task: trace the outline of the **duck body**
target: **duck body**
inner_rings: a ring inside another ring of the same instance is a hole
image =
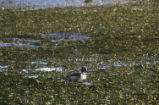
[[[83,67],[82,66],[81,73],[74,73],[68,76],[68,78],[70,81],[79,82],[84,82],[82,81],[86,80],[87,76],[86,73],[86,69],[87,68]]]

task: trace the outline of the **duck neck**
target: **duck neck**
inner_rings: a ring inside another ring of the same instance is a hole
[[[82,72],[81,74],[86,75],[86,72]]]

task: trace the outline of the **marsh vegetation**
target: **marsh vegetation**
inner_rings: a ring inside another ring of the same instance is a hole
[[[120,104],[157,105],[159,97],[158,83],[159,79],[159,18],[159,5],[158,1],[153,0],[149,2],[141,0],[137,2],[122,4],[116,4],[103,6],[81,7],[77,7],[55,8],[34,10],[8,9],[0,9],[0,90],[0,104],[5,105],[15,105],[20,104],[29,105],[33,105],[72,104],[81,104],[85,105],[92,104]],[[74,83],[65,81],[65,77],[72,71],[78,71],[83,66],[87,67],[88,71],[88,78],[87,82],[91,84]]]

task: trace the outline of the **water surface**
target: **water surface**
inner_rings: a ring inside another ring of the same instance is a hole
[[[92,3],[88,3],[88,4],[84,2],[86,0],[0,0],[0,7],[3,8],[1,7],[8,8],[26,8],[41,9],[48,8],[61,7],[76,6],[74,7],[84,6],[88,6],[99,5],[97,6],[109,4],[117,2],[124,2],[122,3],[126,2],[133,1],[135,0],[93,0],[93,2]]]
[[[64,104],[72,105],[77,104],[88,105],[101,104],[116,105],[120,104],[125,105],[129,104],[136,105],[147,104],[158,105],[158,97],[159,65],[159,51],[158,47],[159,43],[158,31],[159,13],[154,11],[159,9],[159,4],[157,2],[147,5],[149,3],[137,2],[139,4],[120,4],[109,6],[95,6],[72,8],[60,8],[42,9],[34,11],[27,10],[23,11],[17,11],[9,9],[0,8],[0,84],[0,104],[5,105],[15,105],[19,104],[32,105],[41,105]],[[80,72],[82,66],[86,66],[88,76],[87,80],[81,83],[66,81],[67,76],[74,72]],[[47,1],[35,0],[28,0],[29,5],[35,5],[38,1],[43,3]],[[18,1],[23,3],[25,2],[22,0]],[[6,1],[3,0],[2,6]],[[52,7],[52,1],[50,1]],[[37,5],[41,6],[40,3]]]

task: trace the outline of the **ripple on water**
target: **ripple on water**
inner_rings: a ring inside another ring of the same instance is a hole
[[[45,60],[40,60],[38,61],[32,61],[31,64],[38,64],[36,65],[42,64],[47,65],[49,63]]]
[[[83,40],[87,40],[90,38],[86,35],[82,35],[81,33],[51,33],[49,34],[40,34],[44,37],[51,37],[52,38],[51,42],[56,42],[69,41],[78,41]]]
[[[71,62],[74,61],[72,62],[76,62],[76,64],[81,64],[81,62],[91,62],[95,64],[98,69],[106,69],[114,66],[115,67],[130,67],[137,66],[137,67],[141,65],[156,65],[156,67],[159,67],[158,64],[159,64],[159,60],[157,59],[153,60],[139,61],[121,61],[123,60],[108,62],[110,61],[104,60],[102,59],[102,55],[98,55],[97,56],[87,57],[89,58],[85,57],[81,57],[71,58],[67,59]],[[107,56],[105,55],[103,55],[103,56]]]
[[[91,86],[94,85],[90,82],[84,82],[82,84],[87,86]]]
[[[43,46],[33,45],[29,44],[17,43],[0,43],[0,47],[8,47],[12,46],[15,47],[19,47],[32,48],[46,48]]]
[[[101,5],[105,5],[117,2],[121,1],[119,2],[121,3],[125,3],[130,2],[135,0],[93,0],[93,2],[91,3],[87,3],[83,2],[86,0],[13,0],[15,2],[11,2],[13,1],[11,0],[0,0],[0,9],[1,7],[8,8],[19,8],[34,9],[43,9],[47,8],[62,7],[73,6],[77,7],[82,6],[86,6]]]
[[[31,71],[29,70],[42,71],[55,71],[62,72],[63,70],[63,68],[61,67],[51,67],[43,66],[45,67],[33,68],[27,69],[23,69],[24,72],[28,72],[28,70]]]
[[[36,43],[40,44],[43,40],[42,39],[38,39],[34,40],[36,39],[20,38],[3,38],[4,42],[3,40],[3,43],[0,43],[0,47],[11,47],[9,46],[18,47],[33,48],[48,48],[45,46],[39,45],[35,45]],[[50,41],[46,42],[48,43],[55,42],[59,43],[57,42],[72,41],[78,41],[83,40],[87,40],[90,38],[86,35],[82,35],[81,33],[52,33],[48,34],[31,34],[37,36],[42,36],[44,39],[49,37]],[[56,45],[55,49],[57,47]]]
[[[10,38],[10,40],[11,40],[22,43],[34,43],[42,41],[40,40],[30,39],[22,38]]]
[[[4,71],[8,69],[9,65],[0,65],[0,71]]]
[[[62,72],[63,70],[63,68],[61,67],[42,67],[34,69],[37,71],[57,71]]]

